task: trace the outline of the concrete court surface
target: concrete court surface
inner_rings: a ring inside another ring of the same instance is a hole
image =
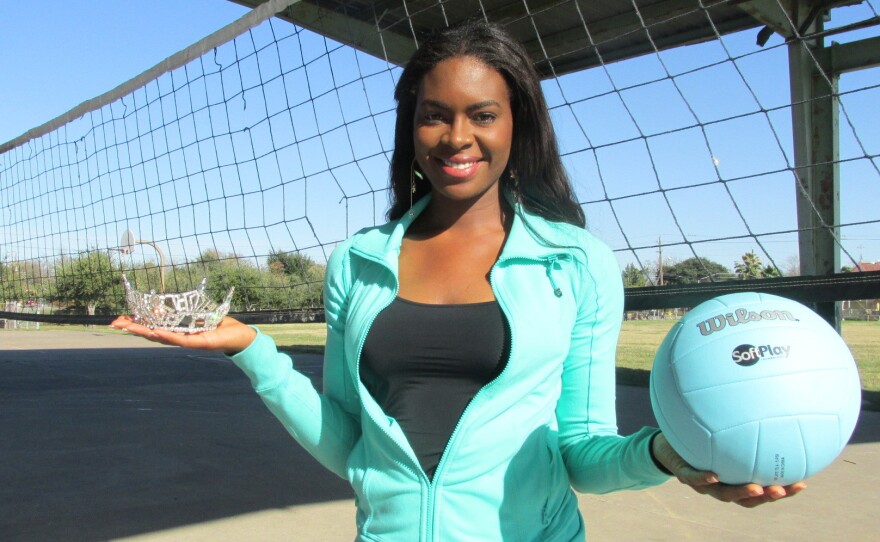
[[[352,492],[345,482],[328,473],[298,447],[262,405],[239,370],[222,356],[154,345],[135,337],[81,329],[57,331],[0,330],[0,541],[77,541],[122,540],[154,542],[175,541],[346,541],[355,537]],[[880,539],[880,413],[864,411],[851,443],[832,466],[809,480],[809,489],[797,497],[749,511],[699,495],[673,481],[646,491],[580,496],[590,541],[650,540],[655,541],[870,541]],[[628,433],[645,424],[654,424],[646,388],[617,386],[620,432]],[[312,377],[321,375],[320,356],[298,356],[298,365]]]

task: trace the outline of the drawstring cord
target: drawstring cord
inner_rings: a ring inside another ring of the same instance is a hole
[[[546,266],[546,273],[549,280],[555,296],[558,298],[562,297],[562,290],[558,286],[554,278],[552,273],[556,264],[560,260],[567,260],[567,257],[561,257],[557,255],[551,255],[543,259]]]

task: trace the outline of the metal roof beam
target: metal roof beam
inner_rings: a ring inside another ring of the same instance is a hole
[[[310,2],[302,1],[277,14],[279,18],[287,21],[376,57],[385,59],[399,65],[404,64],[415,50],[415,45],[411,37],[404,37],[393,32],[380,31],[375,24],[365,22],[342,11],[332,10]],[[264,0],[231,0],[237,3],[251,7],[261,4]]]
[[[861,4],[864,0],[747,0],[735,3],[737,6],[770,29],[788,40],[805,33],[806,28],[798,28],[796,33],[793,24],[811,24],[819,18],[824,16],[833,8]]]
[[[693,0],[668,0],[640,8],[641,20],[635,10],[602,19],[588,21],[539,39],[524,40],[523,44],[536,61],[545,64],[548,59],[553,65],[556,76],[600,64],[596,51],[598,49],[604,62],[609,63],[653,52],[682,45],[698,43],[717,38],[715,30],[723,34],[760,24],[744,12],[741,18],[713,21],[714,27],[704,24],[685,29],[677,28],[672,31],[662,31],[665,21],[674,22],[681,16],[694,13],[695,9]],[[643,40],[623,47],[615,46],[615,41],[634,34],[641,34]],[[537,9],[533,14],[540,30],[541,14]],[[588,8],[582,8],[585,12],[583,17],[589,19]],[[552,76],[547,69],[542,69],[544,76]],[[573,19],[577,21],[578,15],[572,10]],[[707,11],[711,17],[711,7]],[[647,39],[650,31],[651,39]]]
[[[852,71],[880,66],[880,37],[875,37],[843,44],[834,43],[829,47],[813,51],[816,59],[823,71],[828,74],[838,74]]]

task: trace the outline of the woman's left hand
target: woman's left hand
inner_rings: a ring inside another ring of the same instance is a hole
[[[247,348],[253,341],[256,336],[256,330],[228,316],[224,317],[214,330],[191,333],[175,332],[158,328],[152,329],[136,322],[129,315],[121,315],[111,323],[110,327],[131,333],[161,344],[197,349],[219,351],[231,356]]]
[[[688,464],[672,447],[661,432],[653,439],[652,452],[655,458],[671,472],[682,483],[689,486],[699,493],[709,495],[723,502],[731,502],[749,508],[795,495],[806,488],[806,483],[802,481],[786,486],[775,485],[764,487],[757,484],[731,485],[721,483],[716,475],[711,472],[697,470]]]

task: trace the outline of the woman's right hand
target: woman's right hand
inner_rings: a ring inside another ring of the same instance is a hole
[[[774,485],[763,487],[757,484],[730,485],[719,482],[718,478],[714,473],[697,470],[686,462],[672,447],[664,435],[660,433],[653,439],[652,452],[655,458],[677,477],[680,482],[689,486],[698,493],[708,495],[724,502],[732,502],[744,507],[751,508],[770,502],[796,495],[806,488],[805,482],[801,481],[786,486]]]
[[[242,351],[249,346],[256,336],[256,330],[230,317],[224,317],[214,330],[195,333],[181,333],[160,329],[152,329],[137,323],[129,315],[122,315],[115,319],[109,326],[146,338],[151,341],[163,344],[195,349],[218,351],[230,356]]]

